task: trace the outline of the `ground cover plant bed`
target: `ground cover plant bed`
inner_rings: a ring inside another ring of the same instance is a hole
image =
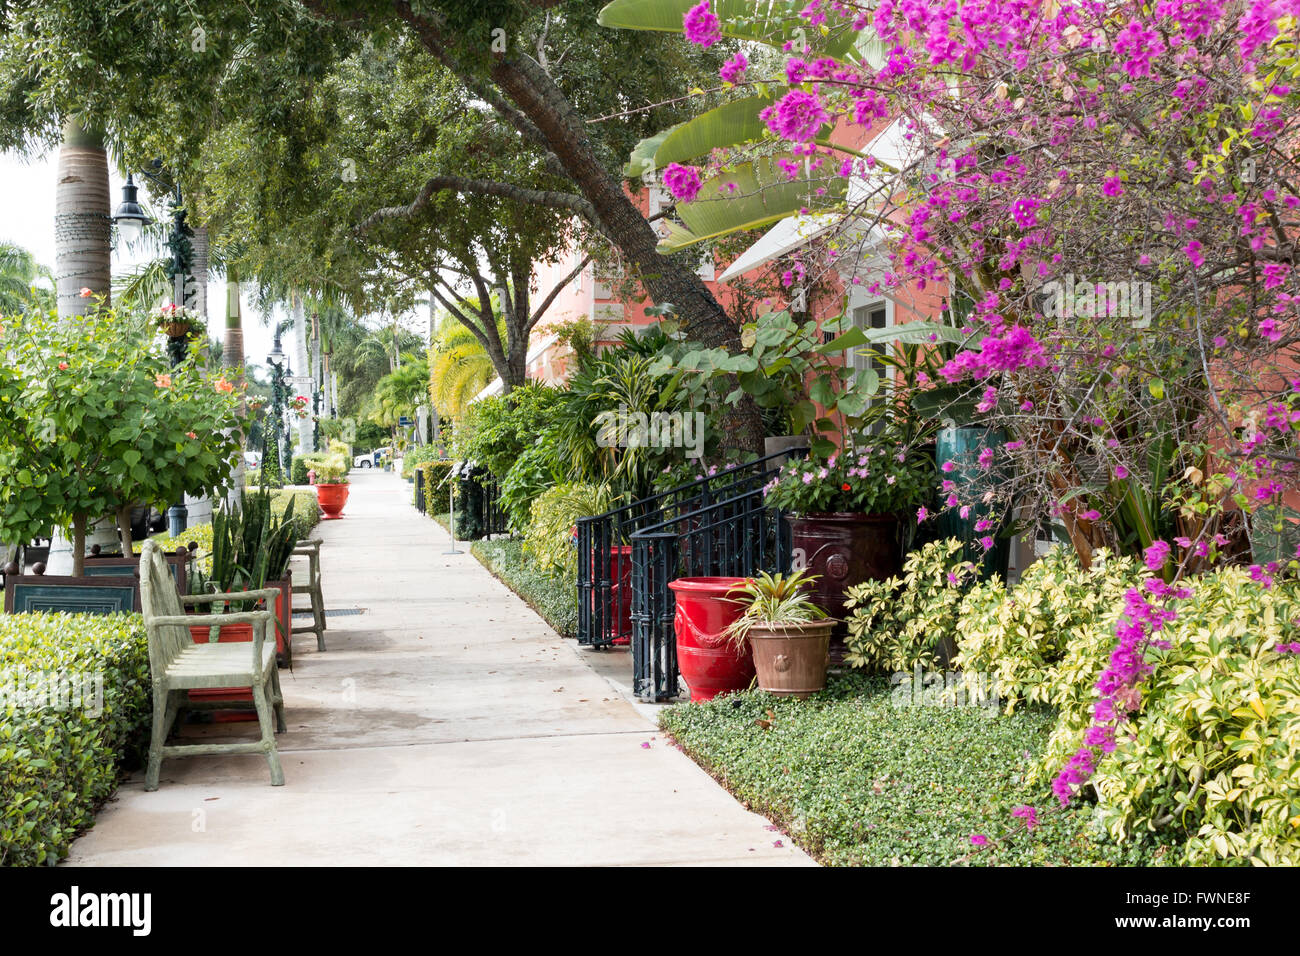
[[[490,572],[534,609],[561,637],[572,638],[577,634],[577,605],[575,591],[563,582],[540,568],[538,561],[524,558],[521,541],[512,539],[474,541],[470,546],[470,551]]]
[[[802,702],[751,691],[664,710],[660,726],[697,762],[751,809],[764,814],[800,846],[826,865],[1159,865],[1177,854],[1149,837],[1122,845],[1107,840],[1093,823],[1091,807],[1073,805],[1062,812],[1046,787],[1029,787],[1022,780],[1048,741],[1056,716],[1047,708],[1028,708],[1006,716],[979,707],[893,706],[887,680],[851,674],[831,677],[826,690]],[[1036,807],[1037,824],[1031,832],[1011,828],[1025,818],[1011,815],[1018,806]]]

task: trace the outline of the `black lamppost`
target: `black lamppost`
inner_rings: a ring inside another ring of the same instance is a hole
[[[270,421],[264,422],[264,435],[267,428],[272,428],[273,446],[277,465],[280,466],[282,480],[284,475],[282,455],[280,453],[280,443],[284,414],[284,384],[286,356],[282,349],[280,331],[278,326],[275,330],[272,350],[266,358],[271,369],[272,387],[269,413]],[[264,438],[263,447],[263,470],[266,466],[267,444]]]
[[[171,187],[157,175],[147,170],[141,170],[142,175],[171,193],[172,220],[168,235],[168,244],[172,254],[170,273],[174,284],[173,303],[189,309],[192,301],[189,279],[193,256],[179,182]],[[128,242],[138,237],[145,226],[154,222],[138,201],[138,188],[134,182],[133,174],[129,173],[122,191],[122,200],[112,218],[120,233]],[[179,323],[175,328],[166,330],[169,359],[173,368],[183,363],[187,353],[190,330],[187,324],[182,328]],[[182,502],[168,508],[167,515],[170,535],[178,536],[187,529],[188,510]],[[156,170],[161,170],[162,162],[155,159],[151,165]]]

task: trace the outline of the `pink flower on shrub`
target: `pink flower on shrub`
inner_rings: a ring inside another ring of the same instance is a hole
[[[1102,187],[1102,193],[1109,197],[1117,197],[1123,194],[1124,191],[1119,176],[1112,175],[1104,179]]]
[[[1025,823],[1026,830],[1031,831],[1038,825],[1038,822],[1035,807],[1026,805],[1016,807],[1012,811],[1012,816],[1023,819]]]
[[[664,174],[664,184],[675,199],[684,202],[690,202],[695,200],[702,186],[702,182],[699,169],[693,166],[686,166],[676,163],[670,163]]]
[[[720,23],[717,16],[712,12],[709,0],[705,0],[688,10],[683,16],[683,27],[686,38],[691,42],[705,48],[710,47],[721,38]]]
[[[776,103],[760,112],[760,117],[772,132],[786,140],[802,143],[811,140],[830,119],[817,94],[800,90],[792,90]]]
[[[726,61],[719,71],[720,79],[727,83],[735,84],[744,81],[745,73],[749,64],[743,52],[737,52],[733,57]]]
[[[929,514],[927,509],[925,506],[921,506],[916,513],[917,521],[919,522],[923,522],[928,518]]]
[[[969,837],[971,844],[978,846],[985,846],[989,844],[989,838],[983,834],[973,834]]]
[[[1159,540],[1152,543],[1144,552],[1144,561],[1148,569],[1154,572],[1162,570],[1172,550],[1168,543]]]
[[[1272,342],[1276,342],[1280,340],[1282,336],[1282,332],[1275,319],[1267,318],[1258,323],[1258,330],[1260,335]]]

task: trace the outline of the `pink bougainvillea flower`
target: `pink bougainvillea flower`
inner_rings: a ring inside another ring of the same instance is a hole
[[[705,48],[709,47],[721,39],[720,23],[717,16],[712,12],[709,0],[705,0],[688,10],[683,16],[683,27],[686,38],[691,42]]]
[[[1124,190],[1118,175],[1111,175],[1103,180],[1102,190],[1103,194],[1109,197],[1117,197],[1123,194]]]
[[[1032,831],[1038,824],[1036,807],[1026,805],[1016,807],[1012,811],[1012,816],[1024,819],[1026,830]]]
[[[1156,540],[1144,552],[1144,561],[1148,569],[1152,571],[1159,571],[1163,568],[1172,548],[1167,542]]]
[[[699,169],[693,166],[687,166],[676,163],[670,163],[664,174],[664,184],[674,198],[682,202],[690,202],[695,200],[702,186],[702,182]]]
[[[170,374],[161,373],[155,376],[155,386],[158,388],[172,388],[172,380]]]
[[[916,513],[917,521],[920,522],[924,522],[929,515],[928,510],[925,506],[921,506]]]
[[[941,466],[941,470],[946,473],[950,473],[956,469],[956,464],[950,460],[944,462]]]
[[[743,52],[738,52],[726,62],[719,70],[720,79],[725,83],[736,84],[744,81],[747,68],[749,64]]]
[[[1258,330],[1260,335],[1272,342],[1276,342],[1280,340],[1282,336],[1282,331],[1277,322],[1271,318],[1266,318],[1258,323]]]
[[[1129,475],[1129,470],[1123,465],[1121,464],[1116,466],[1115,471],[1115,478],[1121,480],[1126,479]]]
[[[994,538],[991,536],[986,535],[986,536],[981,537],[979,542],[983,550],[988,551],[994,546]]]
[[[1198,240],[1192,239],[1183,248],[1184,252],[1193,265],[1198,268],[1204,265],[1205,260],[1202,250],[1202,245]]]
[[[989,844],[989,838],[983,834],[972,834],[969,838],[972,845],[979,846],[985,846]]]
[[[760,117],[771,131],[783,139],[799,143],[809,142],[828,121],[830,117],[817,94],[801,90],[792,90],[776,103],[760,112]]]

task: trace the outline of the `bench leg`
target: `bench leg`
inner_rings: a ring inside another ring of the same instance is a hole
[[[283,733],[287,730],[285,719],[283,697],[277,671],[272,671],[272,703],[275,716],[277,733]]]
[[[282,786],[285,781],[276,746],[271,722],[270,703],[267,696],[266,679],[255,685],[252,689],[262,735],[262,743],[270,770],[271,782],[273,786]]]
[[[171,692],[163,690],[161,686],[153,685],[153,718],[151,734],[151,742],[146,772],[145,791],[154,791],[158,789],[163,747],[168,736],[170,719],[175,714],[170,705]]]

